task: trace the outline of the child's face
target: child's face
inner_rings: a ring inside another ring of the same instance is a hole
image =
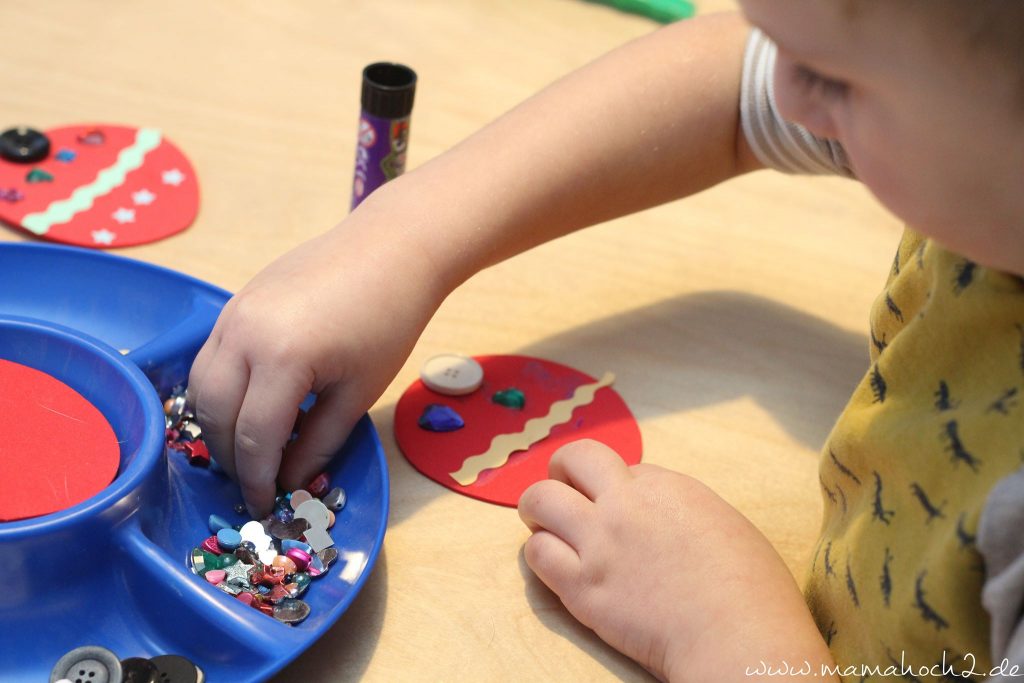
[[[968,47],[956,28],[898,2],[866,2],[851,14],[849,0],[739,0],[748,19],[778,44],[779,54],[775,77],[775,92],[780,113],[821,136],[838,139],[847,151],[857,175],[887,207],[913,227],[932,236],[950,248],[983,264],[1024,274],[1024,99],[1019,88],[1022,76],[1005,63]]]

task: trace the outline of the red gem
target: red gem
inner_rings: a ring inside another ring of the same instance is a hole
[[[305,488],[314,498],[321,498],[329,492],[330,482],[328,475],[324,472],[315,477]]]
[[[191,465],[196,466],[208,466],[210,462],[211,458],[207,447],[201,439],[196,441],[184,442],[183,449]]]
[[[264,565],[262,571],[253,575],[251,582],[262,584],[268,586],[283,584],[286,573],[283,568],[270,565]]]
[[[217,537],[215,535],[209,537],[202,542],[201,548],[206,551],[219,555],[223,553],[217,541]]]
[[[284,587],[283,585],[274,585],[267,597],[271,603],[277,604],[276,603],[289,597],[288,591]]]
[[[254,601],[254,594],[244,591],[236,595],[236,598],[245,604],[253,606]]]

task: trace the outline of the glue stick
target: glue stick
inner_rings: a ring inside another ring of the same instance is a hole
[[[410,118],[414,99],[417,76],[413,70],[401,64],[378,62],[364,67],[362,79],[361,106],[352,194],[351,209],[355,209],[361,201],[379,186],[403,173],[405,168]]]

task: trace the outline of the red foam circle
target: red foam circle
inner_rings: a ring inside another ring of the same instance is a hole
[[[554,427],[547,437],[523,451],[513,453],[505,465],[483,471],[473,484],[462,486],[449,475],[459,469],[466,458],[487,451],[495,435],[520,432],[528,420],[546,415],[553,402],[571,397],[579,385],[595,383],[596,379],[573,368],[546,360],[522,356],[477,356],[477,360],[484,369],[484,382],[476,392],[463,396],[448,396],[432,391],[418,379],[405,391],[396,406],[394,429],[399,448],[408,461],[424,475],[454,491],[483,501],[515,507],[521,494],[533,483],[547,478],[548,463],[556,448],[584,437],[600,441],[614,450],[630,465],[641,462],[642,449],[639,426],[623,399],[610,386],[598,389],[591,404],[576,407],[569,422]],[[444,404],[455,410],[466,422],[464,428],[449,432],[432,432],[418,426],[418,420],[429,404]],[[493,393],[511,387],[518,388],[526,395],[524,410],[509,408],[492,401]]]
[[[0,358],[0,498],[0,521],[12,521],[51,513],[73,506],[97,494],[113,480],[118,468],[120,449],[112,427],[96,407],[70,387],[44,372]]]

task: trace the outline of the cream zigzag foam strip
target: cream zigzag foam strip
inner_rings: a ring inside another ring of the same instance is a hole
[[[529,419],[521,432],[495,435],[487,452],[465,458],[459,470],[450,474],[460,485],[467,486],[474,483],[482,470],[500,467],[506,464],[511,454],[518,451],[526,450],[534,444],[547,437],[554,427],[569,421],[575,408],[590,404],[598,390],[612,384],[615,378],[613,373],[606,372],[598,382],[579,386],[570,398],[558,401],[552,404],[547,415]]]
[[[122,185],[127,174],[141,166],[147,153],[160,145],[162,138],[160,130],[143,128],[138,130],[133,144],[121,150],[115,163],[101,171],[91,184],[77,188],[68,199],[53,202],[43,211],[27,215],[19,222],[23,227],[38,235],[45,234],[52,225],[67,222],[77,213],[90,209],[95,199]]]

